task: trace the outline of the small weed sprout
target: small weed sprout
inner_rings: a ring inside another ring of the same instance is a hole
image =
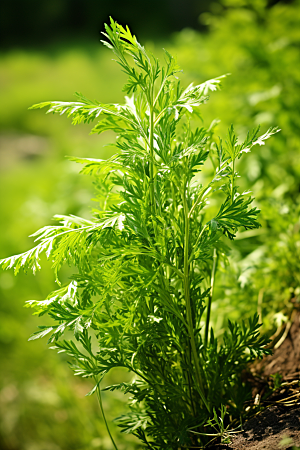
[[[215,432],[207,433],[202,433],[196,432],[191,429],[189,431],[196,434],[201,435],[199,436],[214,437],[206,445],[210,444],[219,437],[222,444],[230,444],[230,438],[237,433],[242,431],[237,431],[241,426],[229,431],[230,424],[225,427],[225,417],[227,413],[227,409],[225,405],[221,405],[220,411],[220,415],[219,417],[214,407],[213,409],[213,418],[206,421],[205,427],[208,427]],[[193,427],[196,428],[198,427]]]
[[[51,347],[72,357],[74,374],[95,379],[95,386],[89,394],[96,392],[103,413],[100,384],[106,374],[113,368],[125,368],[134,375],[133,381],[107,387],[111,391],[118,389],[131,395],[128,412],[116,420],[124,433],[133,433],[150,449],[201,448],[219,425],[221,437],[229,434],[226,417],[241,417],[236,398],[241,383],[239,374],[249,361],[268,352],[265,348],[266,339],[259,336],[258,315],[241,324],[231,322],[221,338],[216,339],[210,321],[215,273],[228,248],[224,242],[233,240],[239,229],[249,230],[260,227],[257,217],[259,212],[248,193],[238,191],[236,167],[238,160],[279,130],[273,127],[261,136],[257,126],[240,144],[232,125],[224,141],[214,136],[215,121],[208,128],[193,126],[199,120],[201,107],[208,99],[209,92],[219,89],[223,76],[183,89],[177,77],[180,70],[174,58],[165,50],[165,65],[146,51],[131,32],[111,19],[110,25],[105,26],[105,45],[114,52],[118,63],[127,75],[125,104],[103,104],[78,94],[75,102],[46,102],[33,106],[32,109],[48,107],[48,113],[66,114],[74,124],[95,122],[92,133],[115,131],[118,152],[108,160],[92,158],[70,158],[83,165],[82,173],[94,176],[97,184],[98,206],[91,221],[75,216],[55,215],[56,225],[45,227],[34,233],[37,245],[28,252],[1,260],[3,269],[13,268],[16,274],[22,269],[35,271],[40,269],[40,255],[44,253],[52,261],[56,279],[62,266],[66,264],[76,268],[70,282],[49,295],[45,300],[27,302],[37,315],[48,314],[53,320],[52,326],[42,326],[30,339],[47,336]],[[211,160],[215,170],[210,179],[201,172],[204,166],[211,167]],[[62,339],[67,329],[73,332],[73,339]],[[217,207],[207,204],[214,197]],[[92,345],[92,334],[97,340],[97,347]],[[221,420],[215,413],[221,410]]]

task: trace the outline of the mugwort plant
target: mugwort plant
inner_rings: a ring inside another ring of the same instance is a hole
[[[260,227],[257,217],[259,212],[248,192],[238,192],[236,167],[238,160],[279,130],[271,127],[264,135],[259,135],[259,127],[248,133],[244,142],[239,142],[232,125],[225,140],[214,137],[215,121],[207,128],[202,126],[201,107],[208,99],[208,93],[220,87],[223,76],[183,89],[177,76],[180,70],[174,58],[166,50],[164,64],[148,53],[131,32],[111,19],[110,25],[105,25],[105,46],[112,50],[128,81],[124,88],[126,95],[124,104],[106,104],[89,100],[79,93],[75,102],[46,102],[34,105],[32,109],[48,107],[48,113],[66,114],[74,124],[95,122],[91,133],[116,132],[117,153],[108,160],[92,158],[70,158],[83,165],[82,173],[92,175],[95,179],[98,206],[91,220],[75,216],[55,216],[56,225],[45,227],[33,234],[38,244],[28,252],[1,260],[3,269],[14,268],[16,275],[20,269],[36,271],[40,269],[40,256],[43,252],[52,262],[57,281],[61,267],[66,264],[75,269],[68,284],[51,293],[45,300],[28,302],[38,315],[48,314],[54,322],[51,326],[43,326],[29,339],[36,339],[48,335],[51,347],[72,356],[74,374],[95,379],[95,386],[89,394],[96,393],[103,413],[100,383],[112,368],[124,368],[131,372],[133,381],[107,387],[111,391],[118,389],[131,395],[128,412],[116,420],[123,432],[136,435],[148,449],[202,448],[216,431],[216,411],[222,411],[222,427],[228,430],[229,418],[239,418],[241,413],[240,398],[244,389],[240,376],[242,370],[251,360],[268,352],[265,348],[266,339],[260,336],[257,314],[246,323],[230,323],[221,337],[216,338],[210,322],[215,275],[227,252],[227,242],[232,241],[239,229],[249,230]],[[63,339],[65,332],[72,330],[72,339]]]

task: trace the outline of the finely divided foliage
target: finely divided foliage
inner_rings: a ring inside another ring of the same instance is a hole
[[[236,162],[256,144],[263,145],[264,141],[279,130],[274,128],[259,136],[257,127],[240,144],[232,126],[224,142],[214,136],[215,121],[209,128],[192,128],[195,119],[199,121],[201,105],[208,100],[208,93],[220,87],[221,77],[182,90],[177,75],[179,68],[174,58],[166,50],[164,65],[146,52],[129,30],[112,21],[106,27],[104,44],[113,51],[121,68],[129,77],[125,88],[125,105],[105,104],[89,100],[79,93],[77,102],[44,102],[31,108],[49,107],[48,112],[66,114],[75,123],[94,122],[93,134],[112,129],[116,134],[117,154],[108,160],[71,158],[84,165],[82,172],[96,177],[98,206],[92,221],[73,216],[54,216],[59,224],[45,227],[34,234],[37,244],[32,250],[0,261],[3,268],[40,270],[40,256],[42,252],[52,261],[57,280],[59,271],[64,263],[77,268],[69,284],[50,294],[44,301],[28,301],[38,315],[49,314],[53,321],[53,326],[42,327],[30,339],[48,336],[51,347],[72,356],[74,374],[94,378],[96,392],[102,409],[100,382],[113,367],[127,368],[133,375],[132,382],[107,387],[130,393],[131,399],[127,414],[117,419],[123,432],[136,434],[147,448],[157,449],[202,448],[215,428],[211,425],[217,410],[228,411],[227,417],[241,417],[240,395],[244,388],[239,377],[241,371],[250,360],[265,353],[265,339],[259,336],[258,316],[243,324],[230,323],[223,336],[217,340],[209,324],[215,274],[226,252],[225,238],[233,239],[239,229],[254,229],[260,226],[257,220],[258,210],[251,205],[253,199],[248,194],[238,192]],[[199,175],[205,162],[214,166],[214,175],[202,185]],[[207,219],[210,197],[220,204],[212,219]],[[62,338],[66,330],[73,330],[74,338],[69,340]],[[96,336],[98,346],[92,345],[92,336]]]

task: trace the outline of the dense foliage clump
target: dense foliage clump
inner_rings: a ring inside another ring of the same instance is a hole
[[[29,301],[38,315],[49,314],[54,325],[41,327],[30,339],[35,339],[48,335],[53,348],[72,356],[74,374],[94,378],[95,386],[91,393],[96,392],[102,409],[100,382],[112,368],[123,367],[133,374],[133,381],[107,387],[111,390],[119,389],[131,395],[129,412],[117,420],[123,432],[132,432],[149,448],[174,449],[203,445],[215,431],[216,423],[221,428],[230,418],[240,418],[246,389],[240,378],[241,371],[251,360],[268,352],[265,348],[266,340],[259,336],[258,314],[245,323],[230,323],[218,340],[210,324],[215,275],[218,267],[226,262],[227,243],[234,239],[239,229],[250,230],[260,227],[257,217],[259,212],[248,192],[240,192],[236,182],[238,176],[237,163],[255,145],[261,145],[279,129],[273,128],[259,136],[259,126],[249,132],[244,141],[239,141],[232,125],[224,140],[214,136],[215,121],[208,127],[201,126],[201,107],[208,99],[208,93],[219,88],[223,76],[195,86],[191,84],[183,90],[177,77],[179,68],[174,58],[165,50],[165,65],[146,52],[129,30],[112,21],[106,28],[104,44],[113,51],[122,69],[127,75],[125,105],[107,104],[89,100],[79,93],[76,102],[44,102],[32,108],[50,107],[48,112],[69,115],[75,124],[94,121],[93,134],[111,130],[116,133],[117,152],[111,159],[72,158],[85,166],[81,172],[95,176],[98,206],[92,220],[74,216],[54,216],[59,225],[45,227],[34,234],[38,244],[28,252],[1,260],[2,268],[14,268],[16,274],[21,268],[35,270],[40,269],[40,255],[44,253],[51,261],[59,284],[59,271],[64,264],[75,268],[70,283],[51,293],[44,301]],[[74,332],[72,339],[62,339],[67,330]]]

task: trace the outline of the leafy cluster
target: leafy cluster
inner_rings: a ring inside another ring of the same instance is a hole
[[[92,220],[71,216],[54,216],[60,224],[43,228],[35,234],[37,245],[26,253],[1,260],[2,268],[40,270],[40,254],[45,253],[52,261],[57,280],[61,266],[67,264],[76,269],[69,284],[52,293],[44,301],[28,301],[38,315],[48,314],[53,320],[52,326],[41,327],[30,339],[35,339],[48,335],[52,347],[71,356],[74,360],[73,369],[76,375],[95,378],[95,386],[91,393],[96,392],[102,409],[100,382],[113,367],[127,368],[133,375],[132,381],[106,388],[112,390],[119,389],[131,395],[130,411],[117,420],[123,431],[133,433],[149,448],[173,449],[195,447],[205,444],[216,410],[226,407],[231,416],[240,417],[240,400],[237,396],[240,372],[250,360],[267,352],[264,348],[266,340],[260,337],[257,315],[246,324],[230,323],[221,340],[216,339],[210,325],[211,304],[216,270],[227,250],[224,239],[233,239],[239,229],[251,230],[260,226],[257,220],[258,209],[250,205],[253,201],[248,192],[238,192],[236,165],[238,159],[279,130],[273,127],[260,137],[257,127],[239,144],[232,125],[224,142],[214,136],[214,123],[209,127],[194,127],[194,120],[201,118],[200,108],[208,99],[208,93],[219,88],[222,77],[183,89],[177,77],[179,68],[174,58],[165,50],[165,65],[146,52],[132,33],[111,19],[110,26],[106,25],[104,44],[113,51],[122,69],[129,77],[125,88],[125,105],[105,104],[89,100],[79,93],[77,102],[47,102],[36,105],[32,108],[49,107],[48,112],[69,115],[74,124],[94,121],[93,134],[111,130],[116,133],[117,154],[108,160],[71,158],[84,165],[82,172],[93,175],[97,182],[98,205]],[[210,180],[201,173],[203,164],[210,164],[208,157],[213,162],[214,170]],[[212,218],[209,206],[210,197],[219,205]],[[74,337],[68,340],[62,338],[66,330],[72,330]],[[97,345],[93,344],[92,336],[96,336]]]

